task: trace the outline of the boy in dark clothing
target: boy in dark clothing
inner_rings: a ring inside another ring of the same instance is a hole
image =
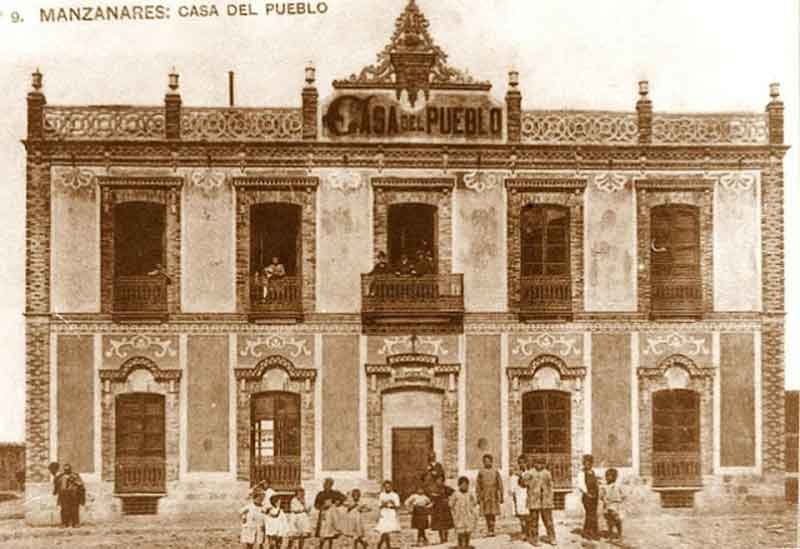
[[[585,512],[585,518],[582,535],[585,538],[593,540],[598,538],[598,523],[597,514],[599,491],[599,485],[598,480],[593,470],[593,456],[587,454],[583,456],[582,462],[583,466],[583,470],[579,478],[579,486],[582,496],[582,501]]]

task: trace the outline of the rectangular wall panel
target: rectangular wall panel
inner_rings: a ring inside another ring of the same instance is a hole
[[[720,334],[720,419],[721,423],[720,434],[720,465],[724,467],[755,466],[755,439],[754,350],[752,334]]]
[[[229,371],[228,338],[224,336],[189,336],[187,344],[187,371],[183,374],[188,376],[188,426],[187,439],[188,457],[187,463],[189,472],[225,472],[229,470],[229,426]]]
[[[603,467],[630,467],[632,458],[631,434],[630,371],[630,334],[592,334],[591,370],[592,380],[592,449],[596,465]]]
[[[77,473],[93,473],[95,468],[94,459],[94,392],[93,337],[88,336],[59,336],[57,347],[57,416],[58,438],[58,461],[62,466],[68,462]]]
[[[364,366],[359,364],[359,338],[355,336],[324,336],[323,340],[322,359],[323,375],[322,398],[322,466],[325,471],[352,471],[360,468],[359,438],[359,368]]]
[[[472,469],[481,467],[483,454],[488,453],[493,454],[495,466],[500,466],[501,446],[501,404],[500,400],[501,362],[501,343],[499,334],[485,336],[467,336],[466,341],[466,364],[464,365],[466,378],[466,454],[467,468]]]

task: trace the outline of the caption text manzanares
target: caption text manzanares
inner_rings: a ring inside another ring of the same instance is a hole
[[[324,0],[315,2],[233,3],[219,5],[210,3],[204,4],[183,4],[176,7],[162,4],[126,4],[102,6],[79,6],[52,8],[39,8],[39,20],[43,23],[54,23],[78,21],[115,21],[138,20],[164,20],[172,18],[194,18],[287,15],[321,15],[328,12],[329,6]]]

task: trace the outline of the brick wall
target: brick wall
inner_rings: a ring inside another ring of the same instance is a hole
[[[51,215],[50,204],[51,184],[50,165],[29,157],[27,162],[26,221],[26,313],[50,313],[50,254]]]
[[[0,491],[7,490],[18,491],[23,489],[25,485],[17,481],[17,475],[20,471],[24,472],[25,466],[25,444],[6,444],[0,443]]]
[[[49,449],[50,445],[50,408],[49,339],[49,324],[29,319],[26,325],[26,431],[25,438],[27,446],[26,459],[26,482],[31,483],[50,481],[50,475],[47,468],[50,461]]]

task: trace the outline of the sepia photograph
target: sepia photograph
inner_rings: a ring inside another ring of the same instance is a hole
[[[0,548],[40,548],[439,549],[797,547],[800,411],[800,291],[786,282],[800,277],[800,198],[798,190],[800,11],[797,0],[752,1],[626,0],[314,0],[310,2],[125,0],[0,0],[0,104],[6,114],[0,128],[0,285]]]

